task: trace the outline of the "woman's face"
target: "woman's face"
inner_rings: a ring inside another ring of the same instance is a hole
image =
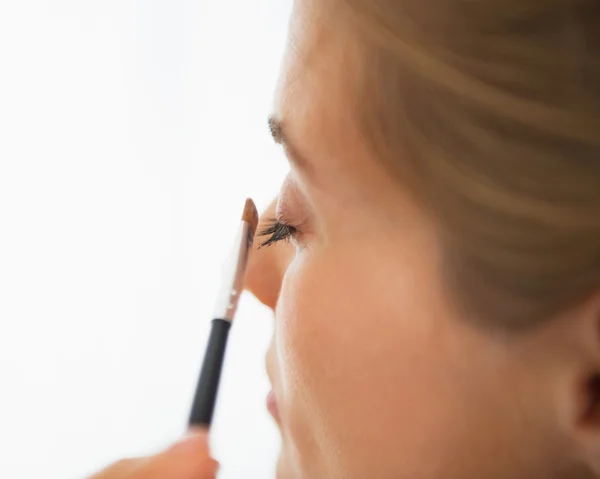
[[[343,30],[321,26],[316,4],[296,2],[290,29],[290,40],[278,91],[272,126],[277,141],[281,142],[292,167],[276,203],[265,215],[259,230],[271,216],[295,230],[293,239],[253,251],[248,270],[248,288],[275,312],[275,332],[266,363],[278,406],[277,421],[283,438],[278,470],[279,478],[407,479],[446,478],[533,478],[556,466],[547,460],[560,445],[548,440],[555,432],[544,428],[554,413],[542,366],[546,338],[543,334],[518,341],[503,341],[464,322],[445,296],[440,270],[440,254],[433,226],[412,199],[379,167],[356,125],[354,70],[361,60]]]

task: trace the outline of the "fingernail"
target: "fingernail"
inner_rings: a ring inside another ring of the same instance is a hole
[[[208,437],[206,431],[202,430],[190,430],[188,433],[170,448],[171,452],[184,453],[201,450],[200,449],[207,446]]]

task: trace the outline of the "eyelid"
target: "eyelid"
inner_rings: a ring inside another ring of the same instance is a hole
[[[303,242],[309,229],[309,216],[305,199],[303,194],[299,188],[295,174],[290,170],[283,183],[277,201],[275,212],[275,218],[266,222],[267,227],[261,232],[263,236],[270,235],[270,238],[261,244],[260,247],[271,245],[284,240],[291,240],[298,247]]]
[[[283,224],[292,225],[299,229],[303,229],[308,219],[308,214],[306,208],[306,203],[295,179],[293,173],[289,173],[286,177],[281,188],[276,206],[275,213],[276,220]]]
[[[300,226],[301,222],[295,220],[292,215],[287,208],[281,207],[281,209],[278,204],[276,211],[275,218],[272,220],[281,224],[288,225]]]

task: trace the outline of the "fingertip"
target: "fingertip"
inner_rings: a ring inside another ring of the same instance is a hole
[[[162,453],[154,457],[145,470],[148,472],[148,476],[139,476],[145,479],[205,479],[214,478],[219,468],[219,464],[210,455],[208,443],[208,435],[206,430],[198,429],[191,430],[176,443]]]
[[[208,431],[203,428],[195,427],[188,430],[188,432],[167,451],[178,454],[180,453],[197,452],[203,449],[208,449]]]

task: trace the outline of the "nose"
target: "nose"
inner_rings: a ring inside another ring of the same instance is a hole
[[[295,253],[295,247],[288,242],[281,242],[261,249],[260,244],[268,238],[256,237],[248,261],[245,278],[245,289],[252,293],[257,299],[270,308],[274,310],[278,300],[283,277],[287,268]],[[260,217],[257,234],[264,230],[275,217],[275,213],[277,201],[275,199]]]

